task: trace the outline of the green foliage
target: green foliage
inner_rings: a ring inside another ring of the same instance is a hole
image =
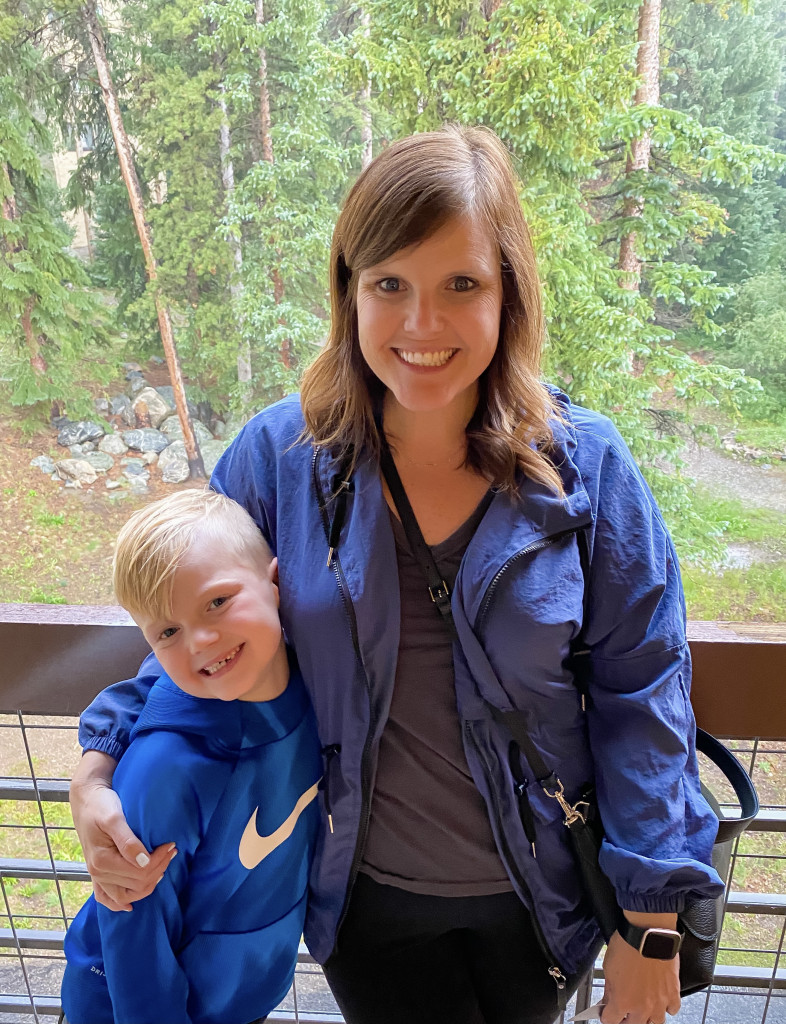
[[[781,16],[774,0],[748,15],[740,8],[676,0],[664,17],[662,106],[634,105],[639,0],[590,3],[560,0],[503,0],[487,18],[493,4],[411,0],[266,0],[263,24],[257,24],[255,6],[240,0],[144,0],[120,7],[104,25],[127,129],[132,139],[159,268],[157,286],[170,309],[185,370],[199,393],[248,411],[290,390],[326,333],[328,244],[341,197],[360,167],[362,130],[371,124],[375,151],[407,132],[435,128],[447,119],[487,124],[504,139],[522,177],[522,199],[539,255],[549,320],[546,374],[576,399],[611,415],[642,462],[677,531],[704,560],[717,556],[722,531],[690,510],[688,482],[662,464],[678,462],[681,435],[652,429],[665,392],[676,397],[684,419],[702,403],[733,410],[762,399],[751,373],[776,381],[781,310],[775,277],[756,301],[743,289],[733,312],[734,289],[744,277],[781,274],[774,244],[762,255],[761,237],[779,229],[782,109],[774,102],[782,77]],[[74,125],[91,124],[96,142],[73,176],[68,201],[91,208],[100,225],[92,278],[116,293],[115,323],[140,353],[158,350],[154,307],[95,83],[85,73],[68,93],[59,75],[59,108]],[[619,276],[620,240],[632,230],[643,262],[640,288],[632,291]],[[649,171],[633,174],[626,167],[632,142],[646,133],[653,139]],[[66,35],[84,49],[75,2],[56,0]],[[690,357],[697,346],[720,352],[729,369]],[[261,95],[269,99],[269,149],[262,145]],[[246,385],[238,377],[246,353],[253,377]],[[641,202],[641,217],[630,217],[631,199]]]
[[[0,374],[10,382],[9,402],[47,412],[52,400],[67,399],[73,412],[85,407],[88,393],[79,388],[75,373],[81,355],[107,344],[108,338],[101,301],[91,292],[83,266],[68,250],[69,235],[62,224],[50,184],[42,168],[40,153],[52,147],[48,129],[33,111],[47,108],[54,79],[43,52],[30,41],[29,32],[17,7],[5,4],[0,9],[0,200],[3,205],[0,220]],[[23,15],[43,17],[43,10],[26,10]]]

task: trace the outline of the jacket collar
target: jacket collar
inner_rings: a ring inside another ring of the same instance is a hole
[[[593,517],[590,500],[575,461],[577,441],[569,399],[563,392],[550,388],[564,419],[554,423],[555,448],[553,457],[564,486],[564,498],[523,475],[516,494],[497,493],[467,549],[456,584],[468,621],[474,624],[487,589],[498,572],[512,556],[543,540],[588,525]],[[353,489],[341,535],[339,558],[356,616],[361,657],[368,672],[374,665],[386,675],[395,673],[400,621],[400,598],[396,571],[395,544],[376,460],[362,456],[353,475]],[[323,501],[334,491],[341,466],[327,451],[317,452],[316,471]],[[334,502],[327,502],[328,519],[332,522]]]
[[[475,623],[489,585],[508,560],[530,547],[559,534],[580,529],[592,522],[593,516],[590,499],[575,461],[577,441],[568,397],[555,389],[550,389],[560,408],[565,421],[554,423],[555,448],[553,458],[564,488],[564,498],[538,483],[522,475],[516,494],[497,493],[466,552],[456,584],[468,622]]]

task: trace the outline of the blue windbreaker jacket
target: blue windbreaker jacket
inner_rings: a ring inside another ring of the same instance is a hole
[[[566,396],[556,393],[566,421],[556,427],[558,469],[565,489],[564,499],[523,476],[517,495],[497,493],[464,555],[451,600],[460,640],[454,646],[456,696],[469,768],[485,801],[499,852],[519,896],[532,912],[543,949],[553,969],[569,976],[587,968],[599,947],[599,930],[584,900],[559,806],[530,779],[526,787],[535,818],[537,858],[524,832],[508,756],[510,734],[494,722],[488,706],[527,711],[531,734],[544,760],[559,775],[572,802],[587,783],[594,782],[606,832],[600,860],[624,909],[652,912],[680,911],[688,897],[717,896],[723,887],[709,860],[718,822],[701,795],[697,771],[684,605],[676,556],[654,500],[622,439],[607,418],[571,405]],[[330,955],[362,854],[368,823],[378,744],[390,707],[399,641],[400,613],[395,546],[376,463],[362,457],[353,475],[335,555],[328,563],[329,538],[336,511],[339,467],[327,451],[297,442],[304,424],[297,396],[292,396],[258,414],[241,432],[217,465],[211,484],[248,508],[279,557],[282,620],[312,698],[326,761],[322,811],[330,810],[335,830],[321,829],[311,876],[305,939],[314,957],[322,962]],[[82,744],[120,757],[132,719],[147,692],[146,665],[139,679],[107,689],[82,717]],[[591,559],[585,629],[590,698],[585,712],[568,667],[571,645],[581,628],[584,583],[576,536],[586,528]]]

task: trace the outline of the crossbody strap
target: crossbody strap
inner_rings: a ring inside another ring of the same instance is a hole
[[[412,551],[422,570],[431,596],[452,638],[457,640],[457,633],[452,613],[449,587],[443,579],[416,519],[389,448],[383,435],[381,453],[381,468]],[[723,842],[736,838],[745,830],[759,809],[757,793],[750,778],[735,756],[711,734],[697,727],[696,747],[715,764],[732,785],[741,807],[741,817],[720,820],[716,842]],[[521,711],[504,711],[486,702],[493,719],[505,728],[524,754],[536,780],[549,796],[559,801],[570,823],[570,812],[577,813],[563,798],[562,783],[545,763],[530,736],[526,713]],[[582,661],[589,653],[585,638],[588,607],[589,547],[587,533],[583,528],[577,531],[577,541],[583,580],[583,622],[571,648],[570,659],[575,685],[584,700],[587,692]]]
[[[413,511],[388,445],[383,435],[381,445],[380,461],[382,472],[391,494],[414,557],[420,566],[426,581],[431,599],[436,606],[452,638],[456,640],[457,634],[451,607],[450,587],[442,577],[430,549],[425,540]]]

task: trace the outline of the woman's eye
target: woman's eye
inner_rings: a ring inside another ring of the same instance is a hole
[[[400,281],[396,278],[385,278],[378,282],[378,287],[384,292],[396,292],[400,290]]]
[[[458,277],[454,279],[454,290],[461,292],[465,292],[474,289],[476,282],[467,277]]]
[[[164,640],[169,639],[177,633],[177,627],[168,627],[162,631],[160,635],[160,639]]]
[[[217,608],[222,606],[228,599],[226,596],[222,596],[216,598],[211,601],[211,607]]]

